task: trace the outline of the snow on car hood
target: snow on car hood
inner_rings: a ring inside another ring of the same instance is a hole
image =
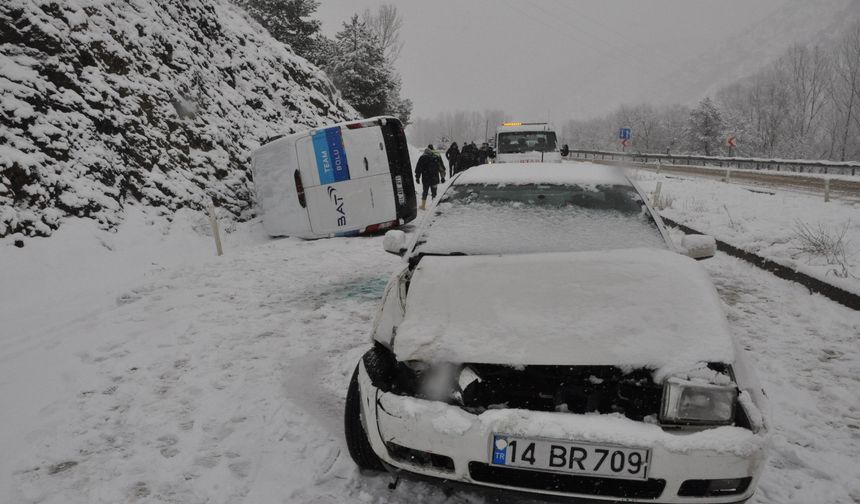
[[[524,365],[614,365],[657,369],[666,372],[686,370],[700,362],[734,362],[733,342],[719,299],[707,273],[695,261],[674,252],[652,249],[630,249],[613,251],[454,257],[425,256],[417,267],[409,287],[404,319],[394,338],[393,349],[398,359],[434,362],[464,362]]]

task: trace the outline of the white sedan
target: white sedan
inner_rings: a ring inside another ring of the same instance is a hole
[[[351,456],[360,467],[490,489],[591,502],[734,503],[750,499],[765,465],[769,421],[767,399],[744,353],[728,329],[719,298],[705,270],[694,260],[714,255],[713,238],[688,235],[677,248],[639,188],[618,169],[586,164],[518,164],[477,166],[457,176],[408,243],[402,231],[390,231],[385,238],[385,250],[404,256],[406,265],[388,284],[373,330],[373,346],[359,362],[348,392],[345,415],[346,438]]]

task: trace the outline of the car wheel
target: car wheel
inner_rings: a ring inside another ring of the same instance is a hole
[[[358,380],[358,368],[357,366],[349,385],[346,401],[344,423],[346,441],[349,453],[354,462],[362,469],[381,471],[385,468],[381,461],[372,448],[366,434],[361,417],[361,399]]]

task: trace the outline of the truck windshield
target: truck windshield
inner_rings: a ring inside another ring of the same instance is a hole
[[[552,152],[557,150],[556,134],[553,132],[508,132],[498,134],[498,152],[502,154],[511,153],[520,153],[536,151],[539,152]]]

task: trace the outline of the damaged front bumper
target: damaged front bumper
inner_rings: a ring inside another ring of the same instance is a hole
[[[388,393],[374,387],[362,363],[359,374],[363,416],[369,441],[377,455],[389,466],[415,475],[454,482],[555,497],[609,502],[716,503],[722,504],[742,502],[751,497],[766,461],[766,434],[738,427],[728,426],[696,431],[666,431],[659,426],[631,420],[617,415],[587,415],[507,409],[491,410],[478,415],[469,413],[457,406]],[[502,433],[513,436],[603,444],[612,446],[650,449],[651,457],[646,480],[630,480],[536,471],[490,465],[493,435]],[[722,493],[709,491],[708,482],[743,480],[734,492]]]

